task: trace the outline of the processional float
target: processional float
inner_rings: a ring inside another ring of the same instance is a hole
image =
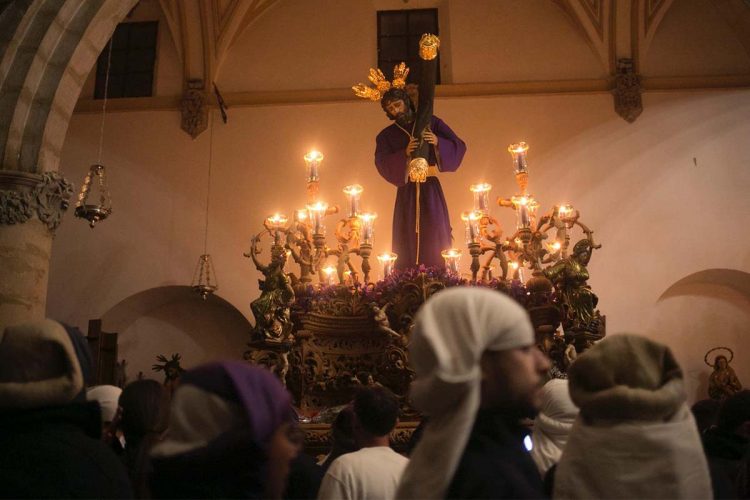
[[[541,216],[538,203],[529,192],[528,146],[522,142],[509,146],[518,191],[511,197],[496,199],[497,208],[516,212],[515,231],[507,236],[491,208],[491,185],[485,181],[471,186],[472,209],[462,213],[471,272],[463,277],[460,266],[461,249],[444,249],[445,268],[416,267],[403,271],[393,271],[393,261],[399,257],[387,250],[379,255],[380,279],[375,280],[372,265],[375,214],[361,211],[364,189],[358,184],[342,188],[346,198],[345,210],[319,199],[323,155],[315,150],[305,156],[308,205],[294,211],[291,218],[283,214],[269,215],[263,222],[263,229],[252,238],[250,251],[245,254],[265,277],[259,281],[261,295],[250,305],[256,321],[244,359],[274,370],[291,392],[302,416],[325,421],[326,409],[350,402],[354,388],[374,384],[389,387],[402,401],[402,421],[416,416],[408,404],[407,393],[413,376],[408,357],[409,338],[417,309],[433,294],[450,286],[483,286],[509,295],[527,309],[535,329],[538,346],[553,359],[553,371],[563,372],[576,354],[605,335],[605,319],[596,308],[597,298],[587,283],[589,276],[586,267],[593,251],[602,247],[594,242],[593,231],[581,221],[580,212],[568,203],[559,203]],[[417,123],[428,123],[432,112],[434,81],[423,75]],[[381,93],[389,83],[379,70],[371,70],[370,79],[374,87],[359,85],[353,88],[359,95]],[[420,43],[422,59],[436,68],[437,37],[425,35]],[[418,176],[427,152],[426,146],[417,150],[411,159],[412,174]],[[326,229],[332,217],[337,217],[331,247]],[[297,265],[296,272],[286,272],[290,260]],[[398,65],[395,74],[405,76],[404,66]],[[270,247],[266,263],[262,262],[265,249]]]

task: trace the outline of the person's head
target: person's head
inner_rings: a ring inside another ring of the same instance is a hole
[[[719,355],[715,357],[714,368],[716,370],[721,370],[726,369],[728,365],[728,361],[726,357],[723,355]]]
[[[87,401],[95,401],[99,404],[101,411],[101,419],[103,428],[107,427],[114,420],[118,407],[118,400],[122,392],[121,388],[111,385],[99,385],[87,389],[86,394]]]
[[[573,253],[577,261],[585,265],[590,261],[591,253],[591,244],[589,240],[584,239],[577,242],[574,246]]]
[[[175,470],[174,466],[166,467],[165,463],[191,464],[200,463],[202,468],[216,467],[212,474],[216,481],[193,486],[198,489],[181,491],[182,496],[234,496],[249,488],[263,488],[253,493],[279,499],[284,490],[291,460],[298,454],[300,446],[299,435],[290,395],[278,379],[268,370],[240,362],[220,362],[206,364],[183,373],[173,397],[167,438],[153,448],[154,464],[154,484],[159,488],[160,474],[189,480],[188,466]],[[221,466],[217,463],[210,457],[221,457]]]
[[[577,358],[568,371],[571,400],[580,408],[581,416],[588,422],[597,420],[614,421],[663,421],[672,417],[676,412],[687,408],[685,404],[686,398],[682,372],[669,347],[642,336],[631,334],[611,335],[597,343]]]
[[[29,322],[7,327],[0,338],[0,411],[20,409],[36,409],[45,407],[66,405],[75,401],[82,392],[84,385],[83,373],[73,344],[67,332],[61,324],[51,320],[43,320]]]
[[[127,442],[132,442],[148,434],[162,434],[166,429],[168,424],[169,410],[169,394],[162,384],[154,380],[145,379],[132,382],[126,386],[119,398],[119,405],[122,409],[121,426]]]
[[[331,425],[331,438],[332,450],[339,450],[343,453],[354,451],[358,449],[354,436],[354,408],[350,405],[346,405],[339,411]]]
[[[418,314],[411,349],[417,377],[412,386],[412,397],[430,407],[448,394],[438,388],[444,384],[454,385],[454,381],[464,380],[455,388],[465,390],[472,379],[479,390],[481,407],[527,412],[537,409],[546,371],[550,368],[549,360],[535,347],[535,336],[526,311],[510,297],[493,290],[479,288],[455,287],[438,293],[425,303]]]
[[[404,126],[413,122],[415,117],[415,111],[414,106],[407,92],[403,89],[393,87],[385,92],[381,100],[381,105],[390,120],[396,121],[399,125]]]
[[[742,390],[732,395],[723,402],[719,411],[717,421],[717,426],[725,431],[737,434],[746,437],[750,437],[750,390]]]
[[[358,389],[353,402],[353,408],[356,419],[355,434],[360,445],[365,445],[373,438],[387,437],[396,425],[398,420],[399,408],[398,402],[394,394],[386,388],[381,386],[371,386]]]

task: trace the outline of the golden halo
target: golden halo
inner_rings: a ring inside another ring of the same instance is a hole
[[[716,347],[711,349],[705,354],[704,358],[704,362],[709,366],[714,367],[714,365],[708,362],[708,355],[712,352],[718,350],[725,350],[729,352],[730,356],[728,360],[727,359],[727,364],[729,364],[733,359],[733,352],[730,348],[726,347]]]

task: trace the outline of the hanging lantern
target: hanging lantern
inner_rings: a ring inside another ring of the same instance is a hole
[[[94,228],[96,223],[107,218],[112,213],[111,202],[108,190],[105,174],[105,167],[100,164],[94,164],[90,168],[85,178],[79,194],[74,216],[88,220],[91,228]],[[91,194],[92,186],[98,191],[98,204],[88,203]]]
[[[212,257],[208,254],[202,254],[199,258],[191,285],[191,288],[200,295],[203,300],[206,300],[208,296],[212,294],[219,288],[213,267]]]

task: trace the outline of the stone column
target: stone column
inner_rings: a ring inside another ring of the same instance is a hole
[[[7,326],[28,320],[45,318],[48,275],[52,238],[73,193],[71,184],[54,172],[34,174],[11,170],[0,170],[0,332]]]

